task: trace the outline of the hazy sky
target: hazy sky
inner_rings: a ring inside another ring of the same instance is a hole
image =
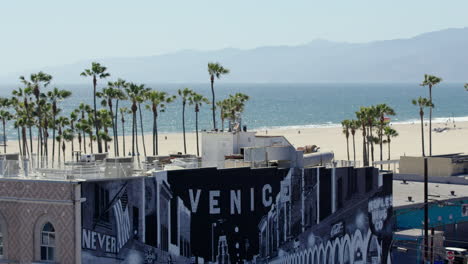
[[[153,55],[187,49],[251,48],[267,45],[296,45],[305,43],[318,38],[339,41],[357,42],[410,37],[421,33],[455,27],[468,27],[468,0],[318,0],[237,0],[233,1],[207,0],[124,1],[86,0],[73,1],[55,0],[6,0],[0,2],[0,75],[39,67],[73,63],[81,60],[105,57],[121,57]]]

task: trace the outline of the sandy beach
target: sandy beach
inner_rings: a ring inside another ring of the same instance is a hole
[[[340,160],[347,160],[346,144],[346,140],[341,127],[329,127],[327,128],[308,128],[286,129],[273,129],[257,131],[258,135],[284,135],[295,147],[299,147],[307,145],[316,145],[320,147],[321,151],[332,151],[335,155],[335,159]],[[442,132],[433,132],[433,155],[463,152],[467,152],[468,148],[468,122],[457,122],[455,129],[453,124],[437,123],[433,124],[433,128],[448,128]],[[421,144],[420,123],[412,124],[393,124],[392,127],[398,131],[399,137],[392,138],[391,147],[391,159],[397,159],[401,156],[421,155]],[[161,133],[159,136],[159,154],[164,155],[172,153],[183,152],[183,138],[182,133]],[[195,132],[186,133],[187,143],[187,153],[196,154]],[[357,130],[355,138],[356,154],[356,160],[362,160],[362,140],[361,131]],[[7,152],[10,153],[18,152],[18,143],[14,140],[9,140],[7,144]],[[146,152],[148,156],[153,154],[150,134],[146,134],[145,139]],[[131,150],[131,136],[126,136],[126,152],[128,155]],[[140,155],[144,156],[144,149],[141,137],[138,137]],[[429,154],[428,145],[428,127],[425,125],[426,149],[426,154]],[[71,146],[69,142],[66,147],[66,155],[68,161],[71,157]],[[388,159],[388,146],[384,143],[383,152],[384,159]],[[378,144],[374,148],[376,160],[379,160],[380,150]],[[350,148],[350,158],[353,159],[352,139],[351,135],[349,140]],[[113,143],[110,142],[109,150],[110,156],[113,156]],[[122,154],[123,137],[119,137],[120,150]],[[78,142],[76,139],[74,145],[75,150],[78,150]],[[51,141],[49,141],[49,151],[51,152],[52,146]],[[97,152],[97,147],[94,143],[94,152]],[[36,144],[34,141],[34,152],[36,149]],[[90,152],[89,145],[86,150]],[[3,146],[0,150],[3,154]]]

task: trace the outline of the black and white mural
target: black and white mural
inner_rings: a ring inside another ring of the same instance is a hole
[[[320,264],[383,263],[390,263],[389,249],[392,237],[392,175],[379,175],[377,169],[371,168],[335,168],[331,169],[319,168],[293,170],[282,183],[282,191],[276,199],[276,203],[260,223],[260,250],[256,263],[295,263]]]
[[[88,181],[81,183],[82,199],[82,263],[289,263],[293,260],[297,263],[386,263],[391,236],[391,219],[392,205],[391,175],[381,177],[374,168],[328,168],[292,169],[264,168],[259,169],[241,168],[229,169],[203,168],[155,172],[152,176]]]

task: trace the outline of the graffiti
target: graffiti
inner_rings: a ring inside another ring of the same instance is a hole
[[[82,232],[82,246],[84,249],[88,249],[97,250],[98,248],[108,253],[117,253],[116,245],[116,241],[115,237],[103,234],[85,229],[83,229]]]
[[[344,235],[345,230],[344,229],[344,223],[345,222],[341,221],[337,223],[333,224],[330,233],[330,237],[333,238],[339,237]]]
[[[388,210],[392,205],[392,198],[391,196],[388,196],[384,197],[379,197],[369,200],[368,205],[368,211],[371,215],[373,225],[376,230],[376,231],[380,232],[382,229],[384,225],[384,221],[388,218]]]
[[[153,248],[146,248],[144,254],[144,263],[151,264],[156,263],[157,259],[158,259],[158,255],[157,254]]]
[[[281,256],[270,263],[279,264],[287,263],[308,264],[320,264],[324,263],[345,264],[362,264],[366,263],[377,264],[381,264],[382,252],[382,247],[377,238],[369,228],[364,234],[358,228],[352,235],[347,234],[341,237],[319,243],[295,253]]]
[[[227,204],[220,204],[221,201],[229,201],[230,214],[232,215],[236,214],[241,215],[242,213],[241,207],[242,199],[250,199],[250,211],[254,213],[255,207],[254,207],[256,196],[255,188],[250,188],[250,192],[247,194],[243,193],[241,189],[236,189],[226,190],[222,192],[221,190],[211,190],[203,192],[201,189],[188,189],[188,196],[190,200],[191,210],[192,213],[196,213],[199,209],[199,203],[202,198],[203,193],[208,193],[208,203],[209,213],[213,215],[220,214],[221,212],[221,206],[225,206],[228,207]],[[261,190],[261,197],[262,205],[266,208],[272,205],[273,201],[273,195],[272,197],[273,189],[270,184],[264,184]],[[229,196],[229,199],[221,199],[221,195]]]

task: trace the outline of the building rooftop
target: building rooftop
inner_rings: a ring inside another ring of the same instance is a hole
[[[393,182],[393,206],[401,208],[408,207],[424,203],[424,183],[422,182],[395,180]],[[468,198],[468,186],[466,185],[453,184],[433,183],[429,183],[428,187],[429,195],[429,200],[433,201],[454,200],[464,198]],[[412,197],[410,202],[409,197]]]

